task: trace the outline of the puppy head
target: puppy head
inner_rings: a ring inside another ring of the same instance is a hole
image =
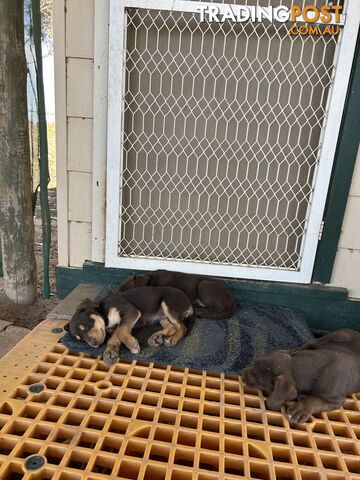
[[[242,373],[242,377],[244,382],[248,387],[258,389],[264,391],[267,395],[272,391],[273,387],[273,374],[270,362],[268,361],[267,357],[262,357],[250,366],[244,369]]]
[[[105,326],[105,322],[99,311],[99,305],[89,299],[85,299],[78,307],[75,313],[69,323],[69,330],[72,336],[79,340],[85,341],[89,345],[93,347],[97,347],[103,343],[106,335]]]
[[[123,283],[120,286],[119,290],[122,291],[126,291],[133,288],[145,286],[149,285],[150,277],[146,275],[134,275],[125,279]]]
[[[292,400],[297,397],[297,388],[296,383],[291,373],[290,368],[291,358],[288,354],[280,352],[275,353],[265,356],[256,361],[253,365],[243,370],[243,379],[246,385],[252,388],[260,389],[269,395],[267,401],[267,407],[272,410],[280,410],[282,405],[287,401]]]

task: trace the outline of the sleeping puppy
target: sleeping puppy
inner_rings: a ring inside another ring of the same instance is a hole
[[[120,291],[126,291],[133,288],[141,286],[169,286],[177,288],[186,294],[193,304],[196,316],[208,318],[221,319],[230,317],[234,314],[236,307],[236,303],[230,292],[226,287],[224,282],[216,278],[199,275],[163,270],[156,270],[158,271],[148,272],[142,275],[136,275],[128,277],[120,286]]]
[[[302,346],[289,352],[280,351],[264,356],[243,371],[243,380],[249,387],[263,390],[268,395],[267,404],[268,409],[279,411],[284,403],[291,401],[287,409],[289,420],[294,423],[302,423],[307,421],[312,414],[337,409],[343,404],[347,395],[356,392],[360,392],[360,333],[349,329],[340,329],[322,337],[309,341]]]
[[[186,328],[183,322],[184,319],[191,319],[193,315],[193,308],[191,302],[183,292],[171,287],[139,287],[126,292],[119,292],[109,295],[97,304],[89,299],[84,300],[79,306],[69,323],[70,333],[79,340],[83,340],[93,347],[97,347],[103,343],[107,332],[114,331],[107,343],[107,347],[103,355],[104,362],[109,365],[115,362],[119,355],[120,347],[122,343],[133,353],[139,353],[140,349],[139,343],[132,335],[132,330],[135,326],[139,328],[146,325],[160,322],[162,330],[155,332],[148,340],[149,345],[156,346],[163,344],[169,346],[175,345],[186,334]]]

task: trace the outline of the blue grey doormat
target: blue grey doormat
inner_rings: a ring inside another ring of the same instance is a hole
[[[246,303],[239,300],[236,314],[230,318],[222,320],[206,319],[196,319],[189,333],[174,347],[159,346],[158,348],[150,347],[146,342],[153,332],[162,328],[159,324],[152,327],[133,330],[133,334],[139,341],[141,348],[140,354],[135,355],[130,353],[123,344],[120,353],[122,359],[134,359],[197,369],[236,374],[240,374],[243,369],[261,356],[274,350],[283,349],[292,349],[313,338],[312,334],[302,313],[290,308],[258,303]],[[76,340],[67,332],[61,340],[64,345],[72,352],[82,352],[92,355],[102,355],[107,344],[104,344],[98,348],[94,348]],[[97,299],[104,297],[113,288],[107,288],[100,293]]]

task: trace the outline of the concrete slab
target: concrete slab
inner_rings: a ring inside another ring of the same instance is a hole
[[[0,358],[3,356],[15,346],[22,338],[30,332],[30,330],[25,328],[12,325],[0,332]]]
[[[0,331],[2,331],[10,325],[11,325],[11,323],[3,320],[0,320]]]
[[[57,319],[70,320],[76,309],[79,304],[86,298],[94,299],[100,292],[103,288],[103,285],[91,284],[80,284],[68,295],[47,315],[46,319]]]

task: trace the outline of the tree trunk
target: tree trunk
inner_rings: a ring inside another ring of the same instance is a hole
[[[36,298],[37,275],[34,248],[34,227],[31,198],[31,177],[26,85],[27,77],[27,70],[24,47],[23,0],[0,0],[0,237],[2,248],[5,291],[8,298],[15,303],[26,304],[34,302]]]

